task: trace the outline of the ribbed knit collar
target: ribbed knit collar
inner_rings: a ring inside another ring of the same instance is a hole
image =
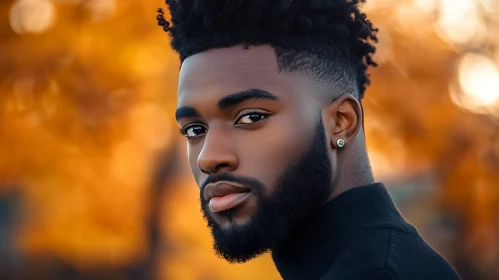
[[[310,220],[303,224],[284,242],[271,252],[276,266],[281,275],[285,280],[292,279],[318,279],[334,261],[343,248],[357,235],[365,229],[380,226],[402,227],[406,229],[410,228],[398,211],[382,182],[351,189],[341,194],[326,204]]]

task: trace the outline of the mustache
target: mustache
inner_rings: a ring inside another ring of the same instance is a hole
[[[224,181],[237,183],[245,186],[249,188],[253,192],[257,194],[261,193],[266,189],[263,183],[255,178],[243,176],[239,176],[229,173],[221,173],[219,174],[209,175],[207,179],[203,182],[200,189],[200,193],[203,194],[204,190],[209,183],[215,183],[219,181]]]

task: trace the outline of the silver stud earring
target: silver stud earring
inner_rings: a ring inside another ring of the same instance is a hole
[[[342,139],[338,139],[337,142],[338,147],[340,148],[344,147],[345,143],[346,142]]]

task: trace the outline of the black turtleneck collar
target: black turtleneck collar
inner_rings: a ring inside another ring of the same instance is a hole
[[[358,234],[367,228],[380,227],[393,227],[408,230],[413,230],[412,226],[407,224],[396,208],[390,196],[382,183],[377,183],[351,189],[341,194],[326,204],[308,221],[300,226],[287,240],[272,251],[272,257],[279,272],[284,279],[318,279],[334,261],[343,248]]]

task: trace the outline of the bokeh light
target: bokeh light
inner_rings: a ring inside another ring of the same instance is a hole
[[[425,13],[430,14],[436,11],[437,11],[439,4],[439,0],[412,0],[414,6],[419,10]]]
[[[10,24],[12,29],[17,33],[24,33],[28,32],[35,33],[42,33],[49,29],[54,23],[56,14],[54,4],[49,0],[18,0],[13,5],[10,12]]]
[[[473,0],[461,0],[457,1],[453,0],[441,0],[440,5],[440,16],[437,28],[438,34],[445,40],[458,44],[464,44],[474,40],[480,40],[484,35],[484,25],[481,18],[478,13],[477,8],[477,3]]]
[[[102,20],[111,16],[115,13],[117,8],[116,1],[117,0],[87,0],[85,3],[89,8],[92,13],[93,18],[95,21]]]
[[[472,53],[466,53],[461,59],[458,64],[458,78],[461,96],[457,99],[453,100],[459,100],[458,105],[470,109],[496,106],[499,100],[499,72],[496,66],[491,59],[483,55]]]
[[[480,3],[486,12],[491,15],[495,15],[499,14],[499,1],[495,0],[479,0]],[[495,18],[496,21],[499,20],[499,19]]]

